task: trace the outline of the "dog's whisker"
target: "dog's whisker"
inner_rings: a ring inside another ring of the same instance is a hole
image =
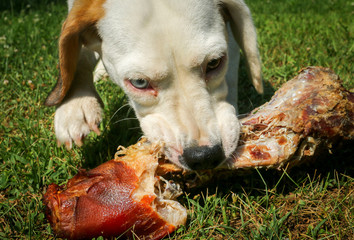
[[[117,121],[113,122],[113,124],[116,124],[124,121],[133,120],[138,120],[138,118],[134,117],[136,118],[127,118],[121,119]]]
[[[118,113],[120,111],[124,108],[127,107],[131,108],[129,104],[128,103],[123,105],[115,111],[110,118],[106,126],[104,126],[104,130],[103,131],[105,132],[107,128],[107,126],[111,123],[113,119]]]
[[[131,113],[133,109],[128,103],[129,108],[127,112],[126,116],[129,116]]]
[[[118,113],[118,112],[122,110],[123,108],[128,106],[129,107],[129,111],[128,109],[129,112],[131,108],[129,104],[128,103],[123,105],[114,112],[110,119],[110,122]]]
[[[238,114],[237,117],[239,119],[245,118],[245,117],[249,116],[249,113],[245,113],[241,114]]]
[[[132,127],[127,130],[133,130],[140,129],[140,127]]]
[[[251,109],[254,109],[255,107],[252,101],[248,96],[247,98],[251,106]]]

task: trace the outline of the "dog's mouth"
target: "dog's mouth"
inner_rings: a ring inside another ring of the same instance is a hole
[[[191,114],[188,118],[182,116],[180,121],[172,119],[167,115],[152,113],[140,119],[140,124],[146,138],[151,142],[161,142],[164,144],[163,151],[169,161],[186,170],[204,170],[216,168],[228,159],[232,154],[236,148],[239,135],[239,124],[232,106],[228,104],[224,104],[220,103],[220,105],[213,107],[217,110],[208,113],[202,122],[198,122]],[[185,121],[181,120],[188,119]]]

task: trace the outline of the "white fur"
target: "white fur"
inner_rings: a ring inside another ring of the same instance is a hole
[[[251,68],[254,64],[257,70],[251,69],[252,77],[259,77],[260,65],[256,43],[256,37],[248,9],[241,0],[230,1],[202,0],[196,1],[176,0],[107,0],[104,5],[105,14],[97,25],[99,34],[102,40],[99,47],[95,49],[101,56],[104,65],[111,79],[121,87],[128,96],[139,120],[144,134],[152,141],[163,141],[166,145],[166,152],[170,160],[180,165],[178,158],[186,147],[218,144],[222,143],[226,157],[230,156],[236,147],[239,136],[240,126],[235,113],[237,98],[237,74],[239,58],[239,47],[229,34],[217,4],[224,3],[236,12],[230,14],[233,20],[245,17],[250,30],[240,29],[238,24],[231,24],[230,31],[248,35],[235,37],[242,41],[248,36],[251,43],[241,44],[255,54],[247,55]],[[71,146],[71,142],[83,137],[93,129],[92,125],[100,122],[102,113],[99,99],[92,83],[92,76],[81,76],[77,73],[70,94],[57,110],[55,117],[55,127],[58,140]],[[206,79],[204,70],[208,61],[227,54],[227,61],[218,74]],[[134,90],[125,80],[138,78],[149,79],[156,91],[155,93]],[[85,66],[90,72],[98,60],[82,49],[81,58],[91,58],[90,63],[78,65],[78,72]],[[90,83],[84,88],[78,79],[87,78]],[[102,74],[102,67],[100,67],[95,76]],[[227,72],[228,62],[232,64]],[[74,3],[69,0],[69,8]]]

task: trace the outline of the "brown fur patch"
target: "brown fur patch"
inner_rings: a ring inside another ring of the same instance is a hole
[[[103,4],[106,0],[76,0],[65,21],[63,24],[61,34],[59,41],[59,55],[60,75],[54,88],[45,101],[46,106],[53,106],[61,103],[70,88],[72,81],[73,81],[80,52],[83,42],[81,38],[82,33],[96,24],[100,18],[102,18],[104,14]]]

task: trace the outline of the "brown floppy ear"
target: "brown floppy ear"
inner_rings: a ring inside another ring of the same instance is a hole
[[[103,4],[105,0],[76,0],[73,5],[62,27],[61,34],[59,40],[59,60],[60,74],[55,86],[45,101],[45,105],[52,106],[60,104],[63,100],[71,86],[74,78],[81,48],[84,41],[82,35],[87,31],[92,32],[92,29],[104,14]]]
[[[230,18],[230,23],[233,34],[237,42],[241,48],[245,56],[247,61],[247,65],[252,82],[254,86],[258,93],[263,93],[263,86],[261,66],[261,62],[257,45],[257,37],[251,14],[249,9],[243,0],[220,0],[224,9],[226,13]]]

